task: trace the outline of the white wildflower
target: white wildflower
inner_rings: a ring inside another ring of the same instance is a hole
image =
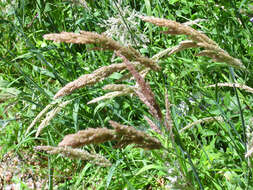
[[[178,114],[186,116],[189,110],[189,107],[186,102],[182,101],[181,101],[179,105],[177,106],[178,110],[180,113]]]
[[[145,47],[145,44],[149,42],[149,40],[147,36],[142,32],[144,31],[140,31],[137,26],[139,26],[138,19],[140,14],[136,11],[135,10],[131,10],[128,6],[123,9],[121,7],[119,2],[117,6],[120,10],[117,15],[116,15],[103,22],[105,22],[104,24],[100,24],[100,26],[105,27],[107,30],[103,33],[107,36],[110,37],[115,38],[121,43],[125,45],[136,45],[141,46],[141,45]],[[122,18],[122,17],[124,18],[126,23],[127,23],[127,27]],[[131,33],[135,36],[133,36],[134,40],[132,38]]]

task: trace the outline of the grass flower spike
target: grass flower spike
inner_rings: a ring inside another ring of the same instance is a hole
[[[50,154],[60,154],[66,157],[73,159],[79,159],[87,161],[90,161],[91,163],[105,167],[111,166],[111,163],[105,158],[104,157],[97,154],[93,154],[88,152],[84,150],[78,149],[74,149],[70,147],[61,147],[43,146],[38,146],[34,148],[36,149],[34,150],[41,151],[45,151]]]
[[[224,62],[231,66],[240,68],[245,69],[244,65],[241,62],[241,61],[232,57],[224,50],[219,47],[214,41],[209,38],[204,34],[194,29],[189,26],[170,20],[159,18],[144,16],[140,16],[141,19],[146,22],[149,22],[158,26],[165,27],[169,30],[163,33],[174,35],[186,35],[191,41],[189,41],[181,42],[169,55],[173,53],[177,52],[190,47],[200,47],[206,49],[197,54],[199,56],[205,56],[209,57],[215,61],[222,62]]]
[[[155,62],[150,59],[143,56],[140,53],[130,46],[125,47],[121,45],[117,42],[110,38],[104,35],[96,34],[98,33],[92,32],[80,31],[80,33],[64,32],[62,32],[58,34],[47,34],[42,37],[47,40],[52,40],[56,42],[62,42],[80,44],[92,44],[96,45],[101,49],[118,51],[128,59],[131,61],[137,61],[146,66],[146,67],[150,67],[152,69],[157,71],[161,69],[160,68]]]
[[[104,79],[113,73],[116,72],[123,70],[127,67],[126,66],[125,64],[110,64],[112,65],[102,67],[96,70],[91,74],[86,74],[81,76],[77,79],[71,82],[66,85],[55,94],[54,99],[67,95],[71,93],[75,90],[83,87],[88,85],[92,85]]]
[[[147,149],[159,149],[162,147],[160,142],[156,139],[152,137],[141,131],[139,131],[130,126],[125,126],[113,121],[110,121],[111,126],[115,129],[113,130],[105,128],[89,129],[88,129],[80,131],[78,133],[65,136],[63,140],[60,142],[58,146],[64,146],[79,147],[90,144],[97,144],[109,141],[117,141],[117,146],[116,144],[115,148],[121,148],[126,146],[130,144],[136,144],[137,147],[139,147]]]

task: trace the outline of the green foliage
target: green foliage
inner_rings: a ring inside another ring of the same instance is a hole
[[[160,60],[159,64],[162,68],[161,72],[156,73],[152,72],[147,76],[149,82],[163,113],[165,113],[164,92],[168,89],[174,127],[175,143],[170,138],[169,133],[163,136],[150,131],[143,115],[150,116],[145,106],[136,97],[120,97],[95,104],[87,105],[89,101],[104,94],[101,89],[102,83],[76,91],[65,99],[73,99],[72,103],[66,107],[51,121],[50,125],[39,138],[35,138],[35,129],[28,134],[24,134],[31,122],[45,106],[51,102],[54,95],[62,86],[84,74],[90,73],[101,66],[109,65],[119,60],[112,59],[112,52],[106,51],[90,51],[94,46],[85,46],[74,44],[56,44],[42,39],[44,34],[63,31],[76,32],[83,30],[101,33],[106,29],[100,26],[109,18],[116,16],[120,11],[115,5],[115,1],[88,1],[87,9],[81,4],[77,4],[67,1],[29,1],[25,0],[15,1],[0,1],[0,32],[0,56],[0,137],[1,157],[9,151],[15,151],[18,155],[25,149],[45,157],[45,154],[33,152],[33,145],[57,145],[65,135],[90,127],[108,127],[108,121],[112,119],[121,123],[134,126],[151,134],[156,137],[162,142],[164,149],[153,151],[147,151],[129,146],[121,150],[112,149],[113,143],[105,143],[101,145],[91,145],[84,148],[90,151],[98,153],[104,156],[113,163],[110,168],[101,168],[82,161],[74,161],[57,156],[51,156],[47,159],[42,160],[41,173],[48,173],[48,188],[56,185],[61,189],[170,189],[173,180],[178,181],[172,186],[176,189],[253,189],[252,176],[252,170],[249,166],[252,158],[245,158],[247,140],[245,131],[247,126],[252,126],[252,94],[233,88],[226,87],[206,88],[208,85],[227,82],[245,84],[252,86],[252,62],[253,58],[252,39],[252,29],[253,25],[249,20],[248,1],[181,0],[139,1],[122,1],[121,8],[128,8],[138,11],[142,14],[184,22],[200,18],[207,20],[193,27],[201,30],[216,42],[232,56],[241,60],[248,70],[234,70],[221,63],[214,63],[207,58],[194,56],[198,50],[186,50]],[[176,45],[186,37],[161,34],[164,29],[139,21],[138,29],[149,37],[150,43],[136,47],[144,56],[151,57],[163,49]],[[208,123],[200,123],[182,133],[177,132],[193,121],[212,116],[222,116],[224,122],[215,121]],[[105,80],[103,84],[116,83],[123,73],[115,73]],[[6,93],[11,94],[8,98],[1,99]],[[134,81],[128,81],[130,85]]]

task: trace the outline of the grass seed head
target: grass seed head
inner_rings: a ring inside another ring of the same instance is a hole
[[[103,96],[98,97],[88,102],[87,104],[90,104],[98,102],[102,100],[110,99],[120,96],[122,96],[130,94],[131,92],[124,90],[120,91],[118,91],[110,92],[106,94]]]
[[[165,33],[175,35],[187,35],[187,37],[197,44],[185,44],[185,48],[182,44],[176,47],[173,51],[177,52],[182,50],[186,48],[189,46],[196,47],[196,45],[205,49],[198,54],[200,56],[206,56],[211,58],[215,61],[220,62],[224,62],[231,66],[240,68],[245,69],[245,68],[241,62],[241,61],[237,59],[230,56],[227,52],[222,49],[212,40],[207,36],[201,32],[198,31],[194,29],[189,26],[170,20],[159,18],[144,16],[140,16],[140,17],[143,21],[152,23],[158,26],[165,27],[168,29]]]
[[[179,132],[182,132],[196,125],[204,122],[207,123],[214,121],[224,121],[223,117],[219,116],[216,116],[212,117],[208,117],[200,119],[189,124],[180,130]]]
[[[125,47],[121,45],[117,42],[110,38],[104,35],[101,35],[94,32],[80,31],[80,33],[66,32],[47,34],[42,37],[47,40],[52,40],[56,42],[76,43],[77,44],[94,44],[98,46],[103,49],[118,51],[128,59],[132,61],[137,61],[146,66],[147,67],[149,67],[154,70],[160,70],[160,67],[152,60],[141,55],[140,53],[130,46]]]
[[[38,137],[41,131],[47,126],[48,126],[49,123],[56,114],[60,112],[61,109],[65,107],[65,106],[71,102],[71,100],[67,101],[65,101],[61,103],[55,108],[51,110],[51,111],[47,113],[45,118],[40,124],[38,128],[35,136]]]
[[[233,87],[238,88],[244,90],[250,93],[253,93],[253,88],[250,87],[246,85],[235,83],[217,83],[218,88],[219,87],[228,87],[235,88]],[[215,89],[216,85],[216,84],[212,84],[214,85],[210,85],[205,88],[212,88],[214,87]]]
[[[113,130],[105,128],[100,128],[94,129],[90,128],[85,130],[80,131],[75,134],[70,134],[64,137],[64,139],[60,142],[58,146],[61,147],[70,146],[76,148],[74,147],[79,147],[90,144],[97,144],[109,141],[116,141],[118,142],[115,148],[122,148],[130,144],[136,144],[136,148],[137,147],[148,149],[160,149],[161,147],[161,143],[156,139],[152,137],[141,131],[139,131],[130,126],[125,126],[113,121],[110,121],[111,126],[115,129]]]
[[[134,66],[135,65],[132,65],[124,55],[120,54],[120,52],[116,52],[117,55],[123,59],[123,63],[127,66],[128,69],[135,79],[138,85],[139,89],[138,88],[135,92],[143,102],[143,103],[147,105],[149,109],[151,114],[157,119],[160,121],[162,120],[162,116],[160,108],[156,102],[155,99],[154,95],[148,83],[146,83],[144,79],[137,71]]]
[[[75,90],[83,87],[88,85],[92,85],[104,79],[113,73],[116,72],[123,70],[127,67],[126,66],[125,64],[113,64],[111,65],[102,67],[96,70],[91,74],[86,74],[81,76],[77,79],[71,82],[66,85],[55,94],[54,99],[67,95],[71,93]]]
[[[144,119],[146,120],[150,127],[150,128],[156,132],[161,134],[161,131],[157,125],[150,119],[146,116],[144,114]]]
[[[107,141],[111,141],[116,139],[116,137],[113,130],[108,129],[104,128],[98,128],[96,129],[90,128],[88,129],[79,131],[75,134],[70,134],[64,137],[64,139],[60,142],[58,146],[64,146],[79,147],[90,144],[97,144],[102,143]]]
[[[50,154],[60,154],[66,157],[73,159],[79,159],[89,161],[94,164],[106,167],[110,166],[112,164],[107,159],[102,156],[98,154],[92,154],[84,150],[78,149],[74,149],[70,147],[61,147],[43,146],[39,146],[35,147],[35,150],[40,151],[42,150],[45,151]]]
[[[149,150],[154,149],[158,149],[162,148],[162,146],[160,142],[156,139],[150,136],[144,132],[142,131],[137,130],[134,128],[130,126],[122,125],[114,121],[108,121],[115,130],[115,134],[116,133],[120,140],[116,146],[118,148],[124,147],[129,144],[134,144],[137,146],[135,147],[143,148]]]
[[[25,134],[28,134],[29,132],[33,127],[39,120],[42,116],[44,116],[49,109],[53,107],[52,106],[56,104],[57,103],[59,103],[59,101],[54,101],[52,102],[45,107],[35,118],[27,129]]]

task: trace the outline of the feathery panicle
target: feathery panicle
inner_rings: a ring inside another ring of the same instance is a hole
[[[136,70],[138,71],[143,78],[145,78],[148,73],[149,73],[150,69],[151,68],[143,67],[142,65],[138,64],[135,63],[137,62],[131,62],[131,64],[135,65]],[[127,80],[133,80],[134,78],[132,74],[131,73],[127,73],[118,80],[119,82]]]
[[[190,40],[187,40],[180,42],[178,46],[174,47],[168,54],[168,56],[169,56],[175,53],[179,52],[188,48],[198,47],[198,45],[194,42]]]
[[[241,61],[232,57],[225,51],[218,46],[214,41],[209,38],[204,34],[194,29],[189,26],[170,20],[159,18],[144,16],[140,16],[140,17],[143,21],[152,23],[158,26],[164,27],[168,28],[168,31],[164,32],[165,33],[175,35],[187,35],[187,37],[191,39],[195,44],[189,42],[184,48],[182,44],[176,47],[174,51],[178,52],[189,47],[186,46],[193,47],[201,47],[205,49],[198,54],[200,56],[206,56],[211,58],[215,61],[222,62],[224,62],[231,66],[245,69],[244,65],[241,62]]]
[[[250,93],[253,93],[253,88],[250,87],[242,84],[234,83],[218,83],[217,86],[220,87],[232,87],[239,88],[246,91]],[[215,83],[214,85],[210,85],[205,88],[216,87]]]
[[[190,27],[183,24],[179,23],[175,21],[165,19],[146,16],[142,16],[140,17],[143,21],[148,22],[149,22],[158,26],[164,27],[168,28],[168,31],[164,32],[166,33],[176,35],[186,35],[190,37],[193,41],[198,42],[206,42],[209,44],[217,45],[216,44],[216,43],[205,35],[206,34],[203,34]]]
[[[161,134],[161,130],[159,128],[151,119],[144,115],[144,118],[147,122],[153,131],[154,130],[156,132]]]
[[[126,47],[122,46],[117,42],[110,38],[104,35],[101,35],[94,32],[80,31],[80,33],[64,32],[59,33],[59,34],[55,33],[51,34],[47,34],[42,37],[47,40],[52,40],[56,42],[76,43],[77,44],[94,44],[101,47],[103,49],[118,51],[128,59],[132,61],[137,61],[146,66],[147,67],[149,67],[154,70],[160,70],[160,67],[152,60],[141,55],[140,53],[130,46]]]
[[[54,101],[47,105],[35,118],[30,125],[26,131],[25,135],[26,134],[30,133],[29,132],[39,119],[48,111],[51,107],[57,103],[59,103],[58,99],[57,101]]]
[[[168,53],[169,53],[174,49],[170,47],[171,48],[168,48],[159,52],[160,53],[155,54],[151,59],[155,61],[157,61],[166,55],[168,55]]]
[[[50,154],[60,154],[66,157],[73,159],[79,159],[87,161],[91,161],[91,163],[101,166],[106,167],[111,166],[111,164],[109,160],[98,154],[93,154],[88,152],[84,150],[78,149],[74,149],[70,147],[61,147],[43,146],[38,146],[34,148],[36,149],[34,150],[41,151],[45,151]]]
[[[216,62],[222,62],[222,58],[218,56],[220,55],[216,53],[218,52],[211,50],[203,50],[197,54],[195,55],[198,56],[204,56],[208,57],[212,59]]]
[[[138,96],[141,101],[147,106],[151,115],[159,121],[161,122],[162,120],[162,116],[161,113],[160,115],[158,111],[160,111],[160,107],[159,110],[156,109],[150,102],[147,98],[147,96],[145,96],[141,90],[136,90],[135,92]]]
[[[102,100],[108,99],[112,99],[112,98],[120,96],[129,95],[129,94],[132,95],[135,91],[134,92],[135,88],[136,87],[127,86],[129,85],[119,84],[120,85],[114,84],[109,84],[111,85],[106,85],[106,86],[102,88],[105,90],[112,90],[115,92],[110,92],[106,94],[103,96],[98,97],[88,102],[87,104],[90,104],[98,102]]]
[[[67,101],[65,101],[61,103],[55,108],[49,112],[47,113],[45,118],[41,123],[38,128],[35,136],[38,137],[39,135],[42,130],[43,129],[48,125],[51,120],[56,114],[60,112],[61,109],[65,107],[65,106],[71,102],[71,100]]]
[[[222,117],[220,116],[216,116],[214,117],[209,117],[203,118],[189,124],[179,131],[180,132],[182,132],[194,126],[195,125],[205,122],[208,123],[214,121],[224,121]]]
[[[135,144],[138,146],[137,147],[149,149],[157,149],[161,148],[161,143],[156,139],[152,137],[151,137],[145,133],[137,130],[130,126],[127,126],[119,124],[113,121],[110,121],[110,123],[114,129],[115,130],[111,130],[106,128],[90,129],[82,130],[75,134],[71,134],[64,137],[64,139],[60,142],[58,146],[65,146],[78,147],[90,144],[97,144],[109,141],[116,141],[118,142],[116,146],[116,148],[121,148],[126,146],[130,144]]]
[[[112,130],[105,128],[98,128],[96,129],[90,128],[88,129],[79,131],[75,134],[70,134],[64,137],[64,139],[60,142],[58,146],[64,146],[79,147],[90,144],[97,144],[102,143],[108,141],[116,140],[117,138],[118,137],[114,134],[114,130]]]
[[[216,62],[224,62],[232,66],[237,67],[244,68],[245,70],[245,68],[242,64],[240,60],[232,57],[226,52],[224,50],[220,49],[219,51],[211,50],[204,50],[198,53],[197,56],[206,56],[212,59]],[[199,44],[197,45],[202,45],[200,44]]]
[[[117,91],[122,91],[128,89],[129,89],[129,90],[133,88],[133,87],[128,85],[122,84],[107,84],[109,85],[105,85],[103,88],[104,90]]]
[[[154,96],[153,92],[152,92],[150,87],[148,83],[146,83],[143,77],[138,73],[133,65],[128,61],[126,57],[121,54],[119,53],[121,52],[116,52],[116,56],[117,55],[122,58],[124,63],[135,79],[140,89],[139,89],[135,91],[136,93],[143,102],[148,106],[151,113],[154,117],[160,121],[162,120],[162,116],[160,108],[156,102]]]
[[[91,104],[104,100],[108,99],[112,99],[116,97],[121,96],[127,95],[130,94],[126,91],[116,91],[114,92],[110,92],[102,96],[95,98],[87,103],[87,104]]]
[[[117,148],[121,148],[126,146],[129,144],[136,144],[136,147],[143,148],[149,150],[154,149],[158,149],[162,148],[162,146],[160,142],[156,139],[141,131],[139,131],[134,128],[130,126],[122,125],[114,121],[108,121],[115,130],[115,134],[116,133],[120,140],[116,146]]]
[[[206,19],[194,19],[196,20],[191,20],[183,23],[183,25],[188,26],[194,25],[200,22],[206,21]]]
[[[139,73],[141,76],[141,77],[145,79],[146,75],[149,73],[150,69],[148,68],[144,68],[144,69],[139,71]]]
[[[152,60],[157,61],[166,55],[169,56],[172,54],[176,53],[185,49],[190,48],[198,47],[197,43],[191,40],[187,40],[180,42],[179,45],[176,46],[172,48],[171,47],[161,51],[155,55],[151,58]]]
[[[81,88],[85,86],[94,84],[104,79],[113,73],[116,72],[123,70],[127,67],[126,66],[125,64],[110,64],[112,65],[102,67],[96,70],[91,74],[86,74],[81,76],[77,79],[69,83],[62,88],[55,94],[54,99],[64,96],[71,93],[75,90]]]
[[[121,47],[118,43],[110,38],[105,37],[107,36],[101,35],[100,35],[94,32],[80,31],[80,33],[66,32],[56,33],[46,34],[42,37],[47,40],[52,40],[55,42],[62,42],[80,44],[96,44],[106,49],[114,50],[115,49],[120,49]]]

